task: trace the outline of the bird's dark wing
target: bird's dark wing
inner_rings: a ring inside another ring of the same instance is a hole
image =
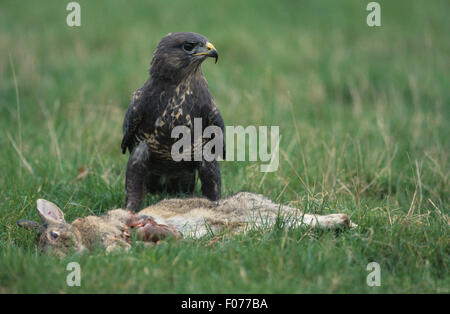
[[[143,93],[143,87],[135,91],[132,96],[132,99],[125,116],[123,126],[123,137],[121,145],[122,153],[125,154],[128,147],[130,153],[137,144],[136,134],[143,119],[144,114],[142,97]]]
[[[225,132],[225,128],[223,119],[219,110],[215,104],[213,100],[211,104],[211,105],[207,107],[208,109],[206,113],[206,117],[208,124],[208,126],[212,125],[217,126],[222,130],[223,140],[223,153],[222,158],[225,158],[226,154],[226,148],[225,144],[226,144]]]

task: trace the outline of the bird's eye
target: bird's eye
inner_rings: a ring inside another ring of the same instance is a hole
[[[183,45],[183,49],[188,52],[190,52],[194,49],[195,45],[196,44],[190,43],[186,43]]]
[[[58,233],[54,231],[50,231],[49,233],[49,237],[53,240],[56,240],[59,236],[59,234]]]

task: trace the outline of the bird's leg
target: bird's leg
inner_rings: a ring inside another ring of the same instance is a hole
[[[221,176],[219,166],[217,160],[209,161],[204,160],[199,167],[198,172],[199,170],[199,177],[201,182],[201,186],[202,194],[209,199],[213,201],[219,200],[221,197]]]
[[[141,203],[144,196],[145,190],[145,173],[147,172],[147,168],[149,153],[149,149],[145,142],[141,142],[131,153],[127,164],[126,175],[126,180],[125,184],[126,186],[125,209],[135,212],[139,207]]]
[[[138,209],[141,203],[144,196],[144,180],[143,169],[142,165],[132,165],[131,157],[127,164],[126,175],[126,184],[125,182],[126,187],[125,206],[126,209],[134,212]]]

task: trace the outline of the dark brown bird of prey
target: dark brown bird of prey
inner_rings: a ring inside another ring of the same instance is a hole
[[[201,119],[202,131],[209,126],[218,126],[224,135],[224,122],[209,90],[207,82],[201,70],[201,63],[209,57],[218,59],[218,54],[214,46],[202,35],[189,32],[171,33],[162,38],[153,55],[148,78],[144,85],[133,93],[131,103],[126,113],[123,125],[123,137],[121,147],[124,154],[129,150],[130,154],[126,171],[126,197],[125,206],[128,210],[136,211],[140,205],[145,194],[160,192],[193,194],[195,186],[196,171],[201,182],[202,194],[210,200],[218,200],[221,196],[221,177],[217,160],[208,161],[204,159],[187,161],[174,161],[171,154],[172,146],[178,139],[171,136],[174,126],[187,126],[193,139],[195,117]],[[225,157],[225,144],[222,152],[216,152],[218,156]]]

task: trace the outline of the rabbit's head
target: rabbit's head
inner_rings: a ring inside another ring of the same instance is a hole
[[[26,229],[38,231],[38,245],[41,250],[46,253],[53,253],[58,256],[64,256],[71,250],[74,252],[86,250],[82,243],[82,238],[80,232],[70,224],[65,221],[63,212],[54,203],[41,199],[37,199],[37,210],[42,222],[42,224],[34,221],[22,220],[18,221],[18,225]]]

